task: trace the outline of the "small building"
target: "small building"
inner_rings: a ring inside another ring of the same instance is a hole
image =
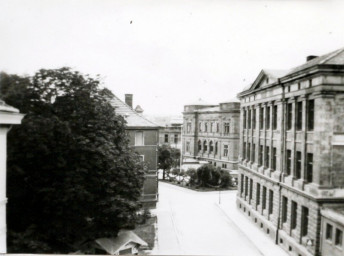
[[[324,206],[321,210],[321,216],[322,220],[321,229],[322,230],[321,235],[321,255],[342,256],[344,255],[344,242],[343,238],[344,226],[344,204],[333,206]]]
[[[172,146],[170,147],[181,149],[181,133],[183,121],[182,118],[173,118],[163,125],[162,124],[159,130],[159,145],[161,145],[166,144]]]
[[[125,94],[125,102],[121,101],[116,95],[110,103],[114,106],[116,114],[123,116],[127,122],[126,129],[130,138],[129,144],[140,156],[143,162],[147,165],[148,169],[145,174],[145,178],[143,190],[142,201],[145,207],[155,207],[158,199],[158,182],[157,175],[158,153],[159,126],[146,118],[146,117],[142,115],[143,109],[139,106],[136,108],[140,112],[138,112],[133,109],[133,94]]]
[[[6,176],[7,171],[6,167],[7,155],[7,133],[10,129],[11,125],[20,124],[22,119],[24,115],[20,114],[18,110],[4,103],[4,101],[0,100],[0,254],[3,254],[7,252],[7,239],[6,232],[7,228],[6,221],[6,206],[7,202],[6,191]]]
[[[220,167],[224,170],[228,171],[231,175],[236,176],[238,172],[232,172],[238,169],[239,138],[240,101],[236,100],[231,100],[215,105],[200,100],[184,106],[183,118],[182,153],[183,161],[190,159],[197,159],[201,161],[205,161],[216,166]]]

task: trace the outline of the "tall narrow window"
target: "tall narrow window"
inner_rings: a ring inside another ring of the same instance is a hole
[[[256,144],[253,143],[252,146],[252,162],[255,162],[256,148]]]
[[[266,107],[266,115],[265,119],[266,123],[265,126],[266,124],[266,129],[269,130],[270,128],[270,108],[272,107],[268,106],[270,107]]]
[[[272,214],[273,212],[273,190],[269,190],[269,214]]]
[[[288,200],[287,197],[283,196],[282,199],[282,223],[286,223],[287,221],[288,204]]]
[[[256,115],[257,109],[256,108],[252,110],[252,128],[255,129],[256,129]]]
[[[191,131],[191,124],[189,121],[187,124],[187,133],[190,133]]]
[[[291,150],[287,150],[286,153],[287,153],[286,156],[287,157],[286,162],[286,175],[290,175],[291,173],[291,167],[292,163],[291,156]]]
[[[307,207],[302,206],[301,219],[301,236],[306,236],[308,233],[308,225],[309,211]]]
[[[248,178],[246,175],[245,180],[245,198],[248,194]]]
[[[265,148],[265,167],[268,168],[269,168],[270,164],[270,148],[271,147],[267,146]]]
[[[243,194],[244,188],[244,176],[245,175],[241,174],[240,184],[240,188],[241,196]]]
[[[301,169],[302,165],[301,152],[297,151],[296,154],[296,164],[295,177],[296,179],[300,179],[301,177]]]
[[[214,150],[213,141],[210,141],[209,144],[209,153],[212,153]]]
[[[201,152],[202,148],[202,144],[201,141],[198,141],[198,152]]]
[[[251,145],[252,144],[248,143],[248,147],[247,158],[249,162],[250,160],[251,156],[250,158],[251,154]]]
[[[332,241],[333,233],[333,227],[332,225],[327,223],[326,226],[326,239]]]
[[[291,130],[292,128],[292,103],[289,103],[287,106],[287,130]]]
[[[244,142],[243,145],[243,158],[246,159],[246,142]]]
[[[291,204],[291,229],[295,229],[297,225],[297,203],[294,201],[292,201]]]
[[[246,111],[244,108],[243,113],[243,129],[246,129]]]
[[[164,137],[164,142],[167,143],[168,143],[169,139],[169,135],[167,134],[165,134]]]
[[[259,129],[263,129],[264,120],[263,115],[264,117],[263,112],[264,108],[262,107],[260,107],[259,110]]]
[[[250,184],[249,199],[251,203],[253,191],[253,181],[254,180],[250,179]]]
[[[203,123],[199,122],[199,132],[202,132],[202,124]]]
[[[229,122],[225,122],[224,125],[224,132],[225,134],[229,134],[230,130],[230,123]]]
[[[210,124],[210,132],[214,132],[214,126],[212,121]]]
[[[217,155],[218,151],[218,142],[215,142],[215,155]]]
[[[265,186],[263,186],[262,199],[262,209],[265,210],[266,208],[266,194],[267,190]]]
[[[248,112],[248,129],[251,129],[251,109],[249,109]]]
[[[228,145],[224,145],[224,149],[223,156],[226,156],[224,157],[228,156]]]
[[[135,146],[143,146],[144,144],[144,133],[142,132],[136,132],[135,135]]]
[[[208,124],[209,123],[205,122],[204,127],[204,131],[207,132],[208,132]]]
[[[177,144],[178,142],[178,134],[175,134],[174,137],[174,143]]]
[[[313,182],[313,154],[311,153],[307,153],[307,162],[306,179],[308,183],[309,181],[309,183]]]
[[[335,238],[335,245],[340,246],[342,245],[343,241],[343,231],[339,229],[336,229]]]
[[[207,152],[208,148],[207,146],[207,142],[206,139],[203,143],[203,152]]]
[[[298,130],[302,130],[302,102],[297,102],[297,116],[296,129]]]
[[[186,152],[190,152],[190,142],[186,142]]]
[[[218,122],[217,124],[216,122],[216,132],[219,133],[219,127],[220,127]]]
[[[263,165],[263,161],[262,163],[263,159],[263,145],[260,145],[259,148],[259,154],[258,161],[258,165],[261,166]]]
[[[256,204],[257,206],[260,205],[260,189],[261,191],[260,187],[261,187],[259,183],[257,183],[256,199]]]
[[[314,100],[309,100],[308,103],[308,109],[307,113],[308,111],[307,118],[308,118],[307,121],[307,127],[308,131],[313,131],[314,129]]]
[[[273,151],[272,154],[273,152],[272,165],[272,169],[275,170],[276,170],[277,164],[277,148],[275,147],[273,147]]]
[[[276,130],[277,128],[277,114],[278,110],[277,112],[278,108],[277,105],[274,105],[273,108],[273,130]]]

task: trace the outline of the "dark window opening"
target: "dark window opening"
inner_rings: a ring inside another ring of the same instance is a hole
[[[300,179],[301,177],[301,171],[302,163],[301,156],[301,152],[297,151],[296,154],[296,164],[295,177],[296,179]]]

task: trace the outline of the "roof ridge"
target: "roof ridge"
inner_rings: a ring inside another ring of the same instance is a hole
[[[330,55],[325,58],[323,59],[325,60],[320,61],[319,64],[325,64],[325,62],[326,62],[333,58],[339,54],[343,51],[344,51],[344,48],[341,48],[337,50],[329,54]]]

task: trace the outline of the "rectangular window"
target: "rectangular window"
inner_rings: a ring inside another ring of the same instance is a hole
[[[268,107],[266,107],[266,118],[265,119],[266,123],[265,126],[266,124],[266,129],[269,130],[270,128],[270,106]]]
[[[313,131],[314,129],[314,100],[309,100],[308,103],[307,123],[307,127],[308,131]]]
[[[216,132],[219,133],[219,123],[216,123]]]
[[[228,145],[224,145],[224,149],[223,156],[228,156]]]
[[[259,152],[258,165],[261,166],[262,166],[263,162],[262,163],[263,159],[263,147],[261,144],[259,147]]]
[[[143,132],[136,132],[135,135],[135,146],[143,146],[144,144],[144,136]]]
[[[270,150],[269,146],[266,146],[265,149],[265,167],[268,168],[269,168],[270,164]]]
[[[307,153],[307,163],[306,178],[307,182],[311,183],[312,181],[313,183],[313,154],[311,153]]]
[[[267,190],[265,186],[263,186],[262,199],[262,209],[265,210],[266,208],[266,194]]]
[[[264,125],[263,119],[264,121],[263,116],[263,109],[265,108],[261,107],[259,109],[259,129],[263,129],[263,123]]]
[[[190,152],[190,142],[186,142],[186,152]]]
[[[251,151],[251,145],[252,144],[248,143],[248,149],[247,156],[247,160],[250,161]]]
[[[291,204],[291,229],[295,229],[297,225],[297,203],[294,201],[292,201]]]
[[[248,177],[245,177],[245,198],[248,194]]]
[[[342,242],[343,238],[343,231],[339,229],[336,229],[335,238],[335,245],[340,246],[342,245],[343,241]]]
[[[296,179],[300,179],[301,177],[301,169],[302,165],[301,152],[297,151],[296,154],[296,164],[295,177]]]
[[[257,109],[253,109],[252,112],[252,128],[255,129],[256,129],[256,115]]]
[[[246,142],[244,142],[243,145],[243,158],[246,159]]]
[[[269,190],[269,214],[272,214],[273,212],[273,191],[271,190]]]
[[[272,164],[272,169],[275,170],[276,170],[277,164],[277,148],[275,147],[273,147],[273,153],[272,151],[273,155]]]
[[[167,143],[168,143],[169,139],[169,135],[167,134],[165,134],[164,137],[164,142]]]
[[[296,128],[298,130],[302,130],[302,102],[297,102],[297,113]]]
[[[175,134],[174,137],[174,143],[177,144],[178,142],[178,134]]]
[[[260,205],[260,185],[261,184],[257,183],[257,187],[256,198],[256,204],[257,206]]]
[[[204,131],[207,132],[208,132],[208,124],[209,123],[205,122],[204,127]]]
[[[250,202],[252,200],[253,188],[253,181],[254,180],[250,179],[250,185],[249,198]]]
[[[248,129],[251,129],[251,109],[249,109],[248,112]]]
[[[288,200],[287,197],[283,196],[282,199],[282,223],[286,223],[287,221],[288,204]]]
[[[287,130],[291,130],[292,128],[292,103],[288,103],[290,104],[287,104]]]
[[[189,121],[187,124],[187,133],[190,133],[191,131],[191,124]]]
[[[212,121],[210,124],[210,132],[214,132],[214,126]]]
[[[199,122],[199,132],[202,132],[202,124],[203,123]]]
[[[253,142],[252,147],[252,162],[255,162],[256,146]]]
[[[291,167],[292,163],[291,154],[291,150],[287,150],[287,153],[286,158],[287,156],[286,163],[286,175],[290,175],[291,173]]]
[[[277,105],[274,105],[273,108],[273,130],[276,130],[277,128],[277,114],[278,110],[277,112],[278,108]]]
[[[332,225],[327,223],[326,226],[326,239],[332,241],[333,233],[333,227]]]
[[[246,117],[246,111],[244,108],[243,113],[243,129],[246,129],[246,120],[247,122]]]
[[[225,134],[229,134],[230,130],[230,126],[229,122],[225,122],[224,125],[224,132]]]
[[[242,196],[244,189],[244,176],[245,175],[241,174],[240,187],[240,193]]]
[[[301,236],[306,236],[308,233],[308,225],[309,211],[307,207],[302,206],[301,219]]]

